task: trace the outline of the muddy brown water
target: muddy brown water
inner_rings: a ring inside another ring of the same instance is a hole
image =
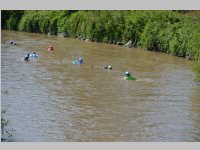
[[[193,80],[194,74],[192,70],[192,62],[189,62],[184,59],[160,53],[145,51],[141,49],[130,49],[113,45],[86,42],[75,39],[57,37],[39,34],[5,31],[1,30],[1,45],[1,108],[7,110],[5,117],[9,120],[8,128],[13,129],[12,141],[131,141],[136,142],[157,141],[200,141],[200,87],[197,87]],[[39,59],[28,62],[23,61],[24,55],[34,50],[39,54]],[[122,79],[122,73],[127,70],[137,77],[137,81],[126,81]],[[80,56],[84,59],[84,65],[72,65],[71,61]],[[112,71],[103,70],[103,65],[111,64],[114,67]],[[49,44],[53,45],[55,49],[51,54],[45,50]],[[8,45],[10,40],[16,41],[17,45],[13,46]]]

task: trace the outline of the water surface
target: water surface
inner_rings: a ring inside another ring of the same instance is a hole
[[[1,79],[2,95],[1,97],[2,109],[7,109],[6,118],[10,120],[9,127],[15,130],[12,139],[14,141],[130,141],[134,142],[159,141],[200,141],[200,87],[196,86],[193,80],[192,63],[180,58],[160,53],[145,51],[141,49],[130,49],[113,45],[86,42],[74,39],[38,34],[6,31],[2,31],[1,54],[1,71],[2,75]],[[40,55],[38,60],[27,62],[23,62],[24,55],[34,50]],[[122,72],[128,70],[137,77],[137,81],[126,81],[122,79]],[[81,56],[84,58],[84,65],[72,65],[70,61]],[[55,51],[50,54],[45,50],[49,44],[54,45]],[[113,66],[113,70],[109,71],[103,70],[103,66],[109,64]],[[15,40],[18,46],[9,46],[9,40]]]

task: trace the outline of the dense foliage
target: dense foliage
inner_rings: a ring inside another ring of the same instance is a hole
[[[123,11],[110,10],[108,11],[101,10],[79,11],[68,10],[54,11],[34,11],[12,10],[3,10],[1,14],[1,25],[2,29],[30,32],[50,34],[56,35],[59,33],[64,33],[71,37],[77,37],[83,39],[89,39],[96,42],[114,43],[121,42],[125,43],[130,40],[133,41],[133,47],[142,47],[148,50],[158,51],[174,55],[196,60],[197,63],[195,69],[197,73],[197,81],[200,81],[200,17],[192,17],[184,15],[187,11],[138,11],[131,10]]]
[[[92,41],[99,42],[113,43],[120,42],[124,43],[132,39],[134,47],[142,47],[146,49],[163,52],[178,56],[187,57],[193,59],[197,58],[199,47],[199,35],[200,20],[182,14],[176,11],[118,11],[114,10],[106,11],[102,10],[88,11],[77,11],[64,10],[60,11],[2,11],[2,27],[3,29],[42,33],[55,35],[62,32],[66,33],[69,37],[77,37],[85,39],[87,38]]]
[[[199,40],[200,34],[200,27],[198,28],[198,32],[197,37],[198,35],[197,40],[198,46],[198,50],[196,54],[195,61],[196,59],[196,63],[194,67],[194,71],[196,72],[196,78],[195,78],[198,84],[200,85],[200,47],[199,49],[200,45],[200,38]]]
[[[24,13],[24,11],[22,10],[4,10],[2,11],[1,12],[1,28],[11,30],[18,30],[18,25]]]

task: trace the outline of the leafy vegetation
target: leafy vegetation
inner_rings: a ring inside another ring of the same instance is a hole
[[[142,47],[148,50],[151,50],[163,52],[178,56],[186,57],[187,56],[192,59],[195,59],[199,47],[198,43],[199,35],[198,37],[199,19],[195,19],[191,17],[183,15],[184,11],[163,11],[118,11],[114,10],[106,11],[102,10],[88,11],[72,11],[68,10],[54,11],[6,11],[2,11],[2,28],[4,29],[31,32],[50,34],[56,35],[56,34],[64,32],[71,37],[78,37],[84,39],[88,38],[92,41],[110,43],[122,42],[124,43],[131,39],[135,47]]]
[[[199,38],[195,38],[197,39],[198,47],[197,45],[198,49],[195,56],[196,63],[194,67],[194,71],[196,72],[196,78],[195,79],[200,86],[200,39]],[[198,29],[198,34],[195,35],[198,37],[200,37],[200,26]]]
[[[184,14],[191,14],[191,11],[146,11],[126,10],[128,11],[120,10],[111,10],[107,11],[103,10],[75,11],[70,10],[50,11],[24,11],[2,10],[2,28],[4,29],[49,34],[55,35],[63,32],[70,37],[77,37],[83,39],[90,39],[91,41],[117,44],[115,43],[120,42],[125,43],[130,40],[133,42],[133,46],[140,47],[150,50],[162,52],[199,61],[200,37],[200,17],[193,17]],[[196,68],[199,77],[199,67]],[[195,14],[199,14],[196,11]]]
[[[18,25],[24,13],[24,11],[22,10],[2,10],[4,11],[0,11],[2,12],[1,19],[1,26],[3,29],[12,30],[18,30]]]

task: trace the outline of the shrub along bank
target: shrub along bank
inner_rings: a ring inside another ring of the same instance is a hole
[[[198,59],[200,46],[199,34],[200,22],[199,18],[194,18],[175,11],[142,11],[106,10],[74,11],[70,10],[52,11],[24,11],[2,10],[2,29],[30,32],[49,34],[56,35],[60,33],[64,33],[70,37],[78,37],[84,39],[88,39],[92,41],[99,42],[112,43],[116,44],[117,42],[124,43],[131,40],[131,46],[146,48],[144,49],[168,53],[177,56],[186,57],[192,59]]]

